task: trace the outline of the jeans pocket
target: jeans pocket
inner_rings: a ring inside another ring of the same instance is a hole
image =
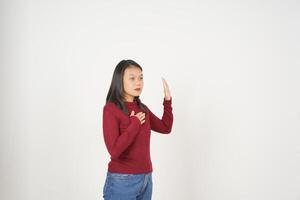
[[[110,187],[110,178],[108,177],[107,176],[103,187],[103,192],[102,190],[103,194],[103,198],[106,198],[108,196]]]

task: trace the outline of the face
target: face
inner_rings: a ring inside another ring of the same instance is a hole
[[[123,80],[123,84],[125,93],[125,100],[128,101],[133,101],[133,100],[135,96],[139,96],[141,94],[144,84],[143,80],[143,76],[142,72],[139,68],[134,66],[129,66],[131,67],[126,68],[124,72]]]

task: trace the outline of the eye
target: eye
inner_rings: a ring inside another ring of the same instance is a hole
[[[143,77],[140,77],[141,80],[143,80]]]
[[[134,80],[134,77],[130,77],[130,80]]]

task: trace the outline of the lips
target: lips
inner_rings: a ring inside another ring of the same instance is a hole
[[[137,89],[133,89],[136,91],[141,91],[141,88],[135,88]]]

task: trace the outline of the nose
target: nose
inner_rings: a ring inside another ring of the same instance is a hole
[[[140,86],[142,84],[142,80],[137,80],[135,84],[135,85]]]

